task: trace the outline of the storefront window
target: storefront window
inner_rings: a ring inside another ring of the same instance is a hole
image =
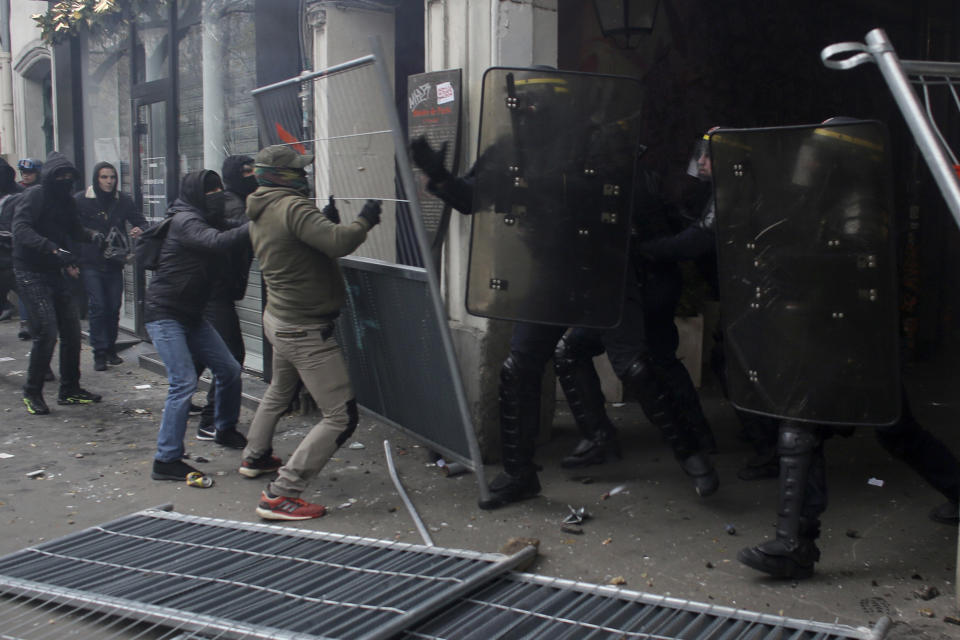
[[[104,33],[96,38],[88,38],[81,61],[84,113],[83,129],[86,141],[84,147],[84,163],[89,170],[98,162],[107,160],[117,168],[121,191],[132,194],[132,172],[130,166],[130,128],[132,119],[130,112],[130,61],[128,41],[124,33]],[[84,184],[88,184],[92,176],[83,176]]]
[[[227,155],[256,153],[258,140],[254,104],[250,92],[256,85],[255,49],[254,0],[184,0],[178,3],[178,147],[181,174],[204,168],[219,170]]]
[[[155,6],[149,6],[143,9],[136,19],[136,38],[137,72],[136,83],[142,83],[167,78],[169,74],[169,27],[168,10],[166,6],[159,3]]]

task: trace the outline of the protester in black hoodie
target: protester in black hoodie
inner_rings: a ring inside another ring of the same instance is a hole
[[[12,259],[12,222],[15,200],[14,195],[21,192],[22,188],[17,184],[15,170],[0,156],[0,320],[8,320],[12,312],[12,305],[8,302],[7,297],[10,291],[15,290],[15,282]]]
[[[235,428],[239,417],[241,394],[240,365],[230,352],[223,340],[202,314],[210,298],[217,266],[234,247],[250,243],[247,224],[225,231],[224,212],[225,199],[220,178],[215,171],[202,170],[187,174],[181,182],[180,195],[166,214],[173,217],[161,248],[159,263],[147,291],[145,309],[146,328],[166,368],[169,386],[158,436],[158,448],[151,477],[156,480],[186,480],[205,487],[212,485],[195,469],[183,461],[185,433],[191,398],[197,387],[195,361],[202,361],[212,370],[218,389],[214,410],[215,442],[233,448],[244,448],[247,439]]]
[[[234,357],[242,365],[245,358],[245,349],[235,302],[244,298],[253,254],[251,243],[247,242],[233,247],[224,260],[218,263],[218,271],[211,293],[211,297],[204,311],[204,316],[218,332]],[[254,160],[250,156],[232,155],[225,159],[222,168],[225,187],[225,207],[224,224],[228,229],[240,226],[247,222],[246,211],[246,197],[259,187],[254,173]],[[215,381],[209,387],[197,432],[197,438],[201,440],[211,440],[215,439],[214,412],[217,385]],[[198,376],[205,366],[202,362],[198,362]]]
[[[94,370],[105,371],[108,364],[117,365],[124,361],[115,352],[123,290],[123,269],[129,254],[129,243],[126,224],[132,225],[128,236],[135,238],[139,236],[147,220],[136,210],[131,197],[119,191],[117,170],[109,162],[100,162],[94,166],[91,186],[75,195],[81,223],[86,228],[102,233],[108,239],[105,251],[91,244],[81,245],[79,259],[80,275],[87,293],[90,341],[94,354]]]
[[[101,397],[80,388],[80,325],[77,307],[68,287],[67,277],[78,278],[77,257],[66,248],[72,242],[93,242],[101,246],[104,240],[102,234],[84,229],[80,223],[72,193],[78,174],[73,165],[60,152],[51,152],[43,166],[40,184],[28,188],[17,201],[13,223],[13,262],[18,291],[28,309],[33,340],[26,384],[23,388],[24,402],[30,414],[50,413],[42,395],[43,386],[59,331],[60,345],[60,384],[58,404],[87,404],[100,401]]]

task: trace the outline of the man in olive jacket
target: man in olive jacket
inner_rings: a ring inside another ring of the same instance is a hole
[[[358,412],[346,366],[334,334],[334,322],[345,299],[344,282],[336,260],[354,251],[365,240],[368,231],[380,221],[380,201],[368,200],[356,220],[349,224],[338,224],[334,207],[321,213],[311,198],[304,168],[313,161],[312,155],[300,155],[288,146],[276,145],[263,148],[255,157],[255,172],[260,187],[247,198],[250,237],[268,293],[263,318],[264,333],[273,346],[272,378],[249,429],[248,440],[239,472],[251,478],[280,469],[277,478],[263,491],[256,512],[261,518],[275,520],[301,520],[323,516],[326,507],[301,500],[299,496],[338,448],[350,437],[358,424]],[[277,422],[295,393],[300,379],[324,414],[322,420],[311,429],[284,465],[272,452],[272,440]]]

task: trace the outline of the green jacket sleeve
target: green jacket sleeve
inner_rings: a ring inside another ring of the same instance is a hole
[[[308,198],[296,198],[286,211],[286,223],[291,232],[304,243],[332,258],[338,258],[352,253],[366,238],[368,227],[365,220],[359,219],[349,224],[336,224],[332,222],[318,210]]]

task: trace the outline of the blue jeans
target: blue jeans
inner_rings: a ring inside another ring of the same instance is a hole
[[[197,376],[194,359],[202,360],[212,372],[218,389],[214,410],[214,425],[218,432],[236,428],[241,404],[241,367],[214,328],[205,319],[195,326],[188,326],[172,319],[163,319],[146,323],[146,328],[166,368],[169,387],[159,430],[156,460],[163,462],[180,461],[184,452],[184,440],[191,398],[197,387]]]
[[[88,298],[88,308],[90,343],[96,356],[102,356],[114,351],[118,333],[119,317],[123,291],[123,270],[110,268],[104,270],[86,266],[81,269],[81,276]]]

